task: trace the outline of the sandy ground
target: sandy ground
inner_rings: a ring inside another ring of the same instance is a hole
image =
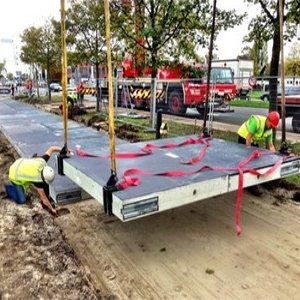
[[[0,254],[0,299],[195,299],[300,299],[300,218],[299,191],[290,186],[283,186],[278,182],[274,185],[264,187],[264,195],[256,198],[245,192],[241,215],[242,235],[237,237],[234,228],[235,202],[235,193],[209,199],[173,210],[126,223],[105,215],[101,206],[94,200],[70,204],[63,206],[71,212],[54,219],[43,209],[33,192],[25,205],[18,205],[6,198],[1,181],[0,190]],[[2,178],[6,180],[8,167],[16,156],[11,146],[4,143],[3,136],[0,134],[0,167]]]

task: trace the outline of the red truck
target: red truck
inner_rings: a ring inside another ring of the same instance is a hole
[[[174,114],[184,114],[188,108],[196,108],[199,113],[203,113],[205,106],[205,102],[207,83],[206,78],[207,68],[202,65],[185,66],[181,64],[174,67],[165,67],[158,70],[157,79],[157,89],[156,93],[157,107],[162,108]],[[122,105],[132,104],[137,108],[149,108],[151,96],[151,67],[146,68],[141,74],[141,69],[134,68],[132,60],[125,60],[123,63],[123,78],[128,79],[126,88],[122,90],[121,101]],[[234,83],[233,74],[231,68],[227,67],[212,67],[211,72],[211,78],[210,91],[214,99],[214,107],[221,107],[226,105],[236,95],[237,89]]]

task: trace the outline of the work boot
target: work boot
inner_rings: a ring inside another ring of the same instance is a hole
[[[259,185],[254,185],[256,186],[252,186],[245,189],[250,193],[255,196],[260,197],[263,193],[262,187]]]

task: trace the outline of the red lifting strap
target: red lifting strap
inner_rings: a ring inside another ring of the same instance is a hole
[[[200,138],[202,137],[194,139],[193,138],[189,138],[186,140],[178,144],[172,144],[174,143],[167,144],[160,146],[153,144],[147,144],[141,149],[145,151],[151,149],[151,150],[156,149],[162,149],[171,148],[180,147],[193,144],[204,144],[208,146],[209,146],[209,140],[213,139],[211,137],[207,138]]]
[[[125,159],[140,157],[145,156],[152,154],[154,149],[167,149],[171,148],[180,147],[193,144],[204,144],[204,146],[201,151],[198,157],[192,158],[190,161],[186,162],[181,162],[187,164],[192,164],[197,162],[201,160],[205,154],[207,147],[209,147],[209,140],[211,140],[211,136],[210,138],[195,138],[197,139],[190,138],[178,144],[174,144],[172,143],[159,146],[152,144],[147,144],[141,148],[142,152],[138,152],[126,153],[128,152],[120,153],[116,153],[116,158]],[[76,148],[76,153],[78,156],[87,157],[89,157],[110,158],[110,155],[97,155],[89,153],[84,151],[80,148]]]

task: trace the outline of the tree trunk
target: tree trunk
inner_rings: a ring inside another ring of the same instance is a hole
[[[273,39],[272,56],[270,68],[270,76],[271,76],[269,84],[270,94],[269,111],[276,111],[277,109],[277,90],[278,72],[279,68],[280,50],[280,34],[279,21],[275,21],[275,26]],[[276,139],[276,131],[274,128],[273,133],[273,141],[277,140]],[[279,18],[279,12],[277,15],[278,15]]]
[[[96,71],[96,112],[99,112],[100,110],[100,93],[99,76],[99,63],[97,62],[95,63]]]
[[[270,91],[270,96],[269,111],[271,111],[276,110],[277,104],[276,106],[277,94],[277,88],[278,72],[279,68],[280,48],[280,39],[279,22],[276,22],[276,27],[274,33],[273,39],[272,56],[270,67],[270,76],[271,76],[269,85]]]
[[[47,81],[48,95],[48,99],[50,103],[52,99],[51,98],[51,91],[50,86],[51,82],[50,67],[50,61],[48,56],[47,65]]]
[[[39,75],[38,70],[39,69],[35,68],[35,75],[36,79],[37,93],[37,97],[39,98],[40,97],[39,88]]]

